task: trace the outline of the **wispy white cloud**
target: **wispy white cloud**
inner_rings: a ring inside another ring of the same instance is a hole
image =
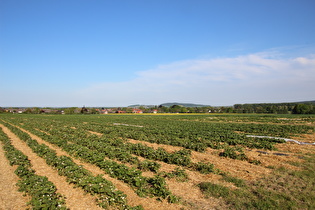
[[[145,71],[138,72],[136,78],[129,81],[114,83],[102,83],[91,86],[80,91],[79,95],[84,96],[83,98],[93,104],[116,105],[127,105],[135,103],[156,104],[172,101],[190,102],[203,103],[213,105],[231,105],[235,103],[268,102],[276,102],[314,99],[315,81],[315,55],[310,55],[306,57],[286,58],[280,58],[271,53],[264,52],[262,53],[252,54],[229,58],[200,59],[181,61],[158,66],[156,68]]]
[[[89,106],[126,106],[132,104],[158,104],[166,102],[185,102],[200,103],[212,105],[232,105],[236,103],[286,102],[315,99],[315,54],[306,56],[283,58],[275,50],[268,52],[263,52],[233,57],[227,57],[203,59],[196,59],[173,62],[168,64],[160,65],[155,68],[144,71],[137,72],[134,78],[128,81],[99,83],[84,87],[73,92],[73,90],[56,91],[55,89],[31,91],[24,90],[8,91],[2,91],[0,95],[2,106],[80,106],[84,105]]]

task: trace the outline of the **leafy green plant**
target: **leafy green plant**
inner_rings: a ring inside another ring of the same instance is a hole
[[[17,128],[7,123],[5,124],[17,135],[28,144],[29,147],[41,157],[45,159],[46,163],[52,166],[57,169],[59,174],[67,177],[67,181],[76,185],[80,187],[88,193],[100,195],[105,195],[111,199],[105,200],[102,201],[102,206],[126,206],[126,196],[120,191],[116,190],[112,183],[99,176],[94,177],[90,172],[74,163],[69,157],[65,156],[57,156],[55,151],[52,150],[47,146],[43,144],[38,144],[38,142],[32,139],[29,135]],[[28,185],[21,185],[22,186],[26,186]]]
[[[138,165],[138,169],[145,171],[151,171],[157,173],[161,165],[159,163],[151,161],[146,160],[141,162]]]
[[[184,182],[188,180],[188,175],[185,171],[185,170],[179,167],[176,167],[174,171],[168,173],[166,172],[161,172],[160,175],[166,178],[174,178],[178,181],[180,182]]]
[[[243,160],[247,160],[247,158],[241,147],[226,147],[223,152],[222,151],[219,155],[223,157],[227,157],[233,159]]]
[[[47,177],[36,175],[34,170],[31,167],[30,161],[27,156],[23,154],[20,150],[18,150],[12,146],[11,142],[7,136],[3,132],[0,127],[0,139],[4,144],[3,149],[4,147],[6,157],[9,159],[10,165],[14,165],[18,166],[15,172],[20,178],[17,184],[19,191],[23,192],[31,196],[31,200],[27,203],[32,206],[32,209],[66,209],[64,197],[60,194],[56,192],[57,190],[54,184],[47,179]]]
[[[198,163],[193,164],[192,167],[193,168],[201,173],[206,174],[207,174],[211,173],[215,171],[214,166],[213,164],[209,163],[198,162]]]

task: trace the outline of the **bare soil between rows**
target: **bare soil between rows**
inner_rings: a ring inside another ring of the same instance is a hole
[[[77,164],[92,172],[93,175],[101,175],[106,179],[112,182],[116,187],[127,195],[128,204],[132,206],[141,205],[146,209],[226,209],[224,202],[220,199],[212,198],[205,198],[197,186],[201,182],[207,182],[218,183],[232,189],[236,187],[233,184],[222,181],[220,175],[214,174],[209,174],[205,175],[194,171],[186,170],[189,177],[188,182],[179,182],[174,179],[167,179],[167,183],[173,194],[182,198],[183,204],[171,204],[164,201],[158,201],[154,198],[144,198],[140,197],[125,183],[111,177],[95,165],[89,164],[81,160],[72,157],[73,161]],[[278,156],[271,153],[262,153],[257,150],[247,150],[246,155],[251,159],[257,160],[261,161],[262,165],[254,165],[245,161],[235,160],[219,157],[219,151],[208,148],[204,153],[192,151],[192,162],[210,162],[218,169],[239,178],[250,181],[254,181],[266,176],[271,172],[271,167],[278,167],[282,166],[294,170],[299,170],[299,168],[289,163],[303,161],[300,157],[304,154],[309,153],[314,153],[314,146],[308,145],[298,145],[293,143],[277,144],[278,152],[283,152],[288,156]],[[65,177],[59,176],[57,172],[46,164],[44,160],[36,155],[28,146],[6,127],[0,123],[0,126],[3,130],[10,138],[14,147],[22,151],[30,160],[33,168],[38,175],[45,176],[56,185],[58,192],[66,196],[66,205],[71,209],[102,209],[96,205],[95,197],[85,193],[80,189],[68,184]],[[29,198],[20,193],[15,185],[19,179],[14,173],[14,167],[10,166],[1,147],[0,152],[1,169],[0,170],[0,209],[27,209],[26,203]],[[58,147],[47,142],[26,130],[16,126],[23,131],[27,133],[40,144],[44,144],[56,151],[57,155],[62,155],[69,156],[67,153]],[[127,141],[131,143],[141,143],[156,149],[160,147],[164,148],[168,152],[174,152],[183,148],[168,145],[164,145],[129,139]],[[161,165],[161,171],[169,172],[173,170],[178,166],[158,161]],[[300,140],[314,138],[315,134],[310,134],[299,137]],[[89,133],[100,136],[101,134],[94,132]],[[143,175],[147,175],[144,171]]]
[[[32,165],[32,168],[36,171],[36,175],[45,176],[49,179],[48,180],[54,183],[57,188],[57,192],[65,196],[66,198],[66,205],[71,209],[102,209],[96,205],[95,198],[87,194],[82,190],[78,188],[74,188],[74,186],[70,185],[66,182],[66,178],[58,175],[58,172],[46,164],[45,160],[42,158],[37,156],[28,146],[6,127],[0,124],[0,126],[7,135],[8,135],[12,142],[12,145],[17,149],[23,152],[29,159]]]

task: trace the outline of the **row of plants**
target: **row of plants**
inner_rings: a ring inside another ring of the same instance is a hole
[[[150,161],[140,162],[137,157],[130,155],[133,154],[148,159],[162,161],[169,164],[173,164],[185,167],[189,169],[198,171],[202,173],[209,173],[214,172],[214,165],[210,163],[204,163],[200,162],[196,163],[192,163],[191,158],[191,150],[184,149],[171,153],[166,152],[163,148],[154,149],[146,145],[138,143],[134,144],[113,135],[104,135],[100,137],[96,135],[89,135],[87,131],[79,127],[72,129],[65,125],[51,126],[45,126],[41,125],[40,127],[47,133],[64,141],[74,143],[74,144],[83,146],[98,153],[104,154],[106,158],[116,159],[124,163],[135,164],[139,170],[140,169],[150,170],[154,172],[158,171],[160,164]],[[40,135],[46,135],[38,132],[37,134]],[[32,129],[29,125],[27,129]]]
[[[158,141],[165,142],[175,139],[179,142],[184,139],[192,145],[197,142],[206,146],[211,143],[211,136],[215,136],[212,148],[221,149],[216,153],[223,157],[248,161],[254,164],[260,164],[258,160],[249,160],[246,156],[244,151],[245,147],[258,148],[267,148],[274,149],[272,145],[283,142],[278,140],[249,138],[245,136],[249,134],[270,136],[287,137],[315,131],[311,126],[299,126],[300,122],[313,123],[315,118],[311,117],[275,115],[232,115],[168,116],[141,116],[137,115],[127,116],[46,116],[42,115],[34,116],[11,116],[8,120],[19,126],[23,126],[33,133],[38,128],[36,135],[51,136],[56,143],[67,140],[69,145],[77,145],[76,141],[84,141],[89,150],[83,150],[87,157],[96,158],[92,153],[97,153],[98,147],[108,147],[121,154],[116,157],[114,153],[99,157],[118,160],[122,162],[131,163],[132,159],[128,160],[130,153],[124,147],[127,138],[125,132],[129,135],[133,132],[144,140],[154,142]],[[228,208],[244,209],[286,209],[299,208],[310,209],[314,207],[313,194],[314,182],[313,175],[314,155],[311,162],[304,156],[301,164],[305,165],[305,171],[285,171],[279,170],[279,177],[263,178],[261,183],[249,182],[233,177],[230,173],[219,172],[224,182],[230,182],[238,188],[232,190],[218,183],[203,182],[198,185],[206,196],[217,197],[228,204]],[[174,178],[180,181],[185,181],[188,177],[184,169],[188,166],[180,166],[170,173],[155,171],[159,177],[168,178]],[[132,164],[141,170],[153,163],[154,157],[149,161],[136,161]],[[105,134],[100,137],[89,134],[90,131]],[[243,141],[250,141],[244,144],[239,136],[243,136]],[[149,140],[153,137],[161,137],[161,140],[157,139]],[[145,152],[142,153],[148,157],[152,155]],[[63,130],[58,135],[53,132]],[[129,154],[127,158],[125,160],[124,154]],[[208,136],[209,131],[214,133]],[[33,131],[27,127],[33,127]],[[279,182],[278,184],[269,182]],[[189,124],[193,125],[190,129]],[[170,134],[172,137],[165,136]],[[265,184],[264,179],[268,180]]]
[[[118,116],[113,115],[96,117],[90,116],[51,116],[48,119],[43,116],[25,116],[26,120],[32,118],[37,119],[48,124],[53,122],[54,125],[59,126],[65,125],[83,129],[87,131],[92,131],[104,134],[114,137],[122,137],[162,144],[185,147],[184,148],[202,152],[208,147],[215,149],[222,149],[226,146],[233,146],[238,145],[244,147],[273,150],[276,143],[281,143],[284,141],[272,139],[260,139],[247,137],[248,134],[254,135],[283,137],[287,138],[291,135],[296,135],[309,132],[314,131],[314,127],[303,125],[271,124],[259,115],[250,115],[246,116],[232,115],[225,116],[196,115],[164,116],[138,116],[140,115]],[[283,116],[275,116],[271,115],[266,117],[277,122]],[[313,120],[310,118],[292,118],[292,115],[289,119],[306,120]],[[238,123],[244,121],[256,121],[261,123]],[[125,126],[127,125],[138,125],[136,126]]]
[[[50,135],[41,132],[34,129],[29,128],[29,125],[24,127],[42,138],[46,141],[56,145],[60,147],[71,155],[79,158],[89,163],[96,165],[112,177],[123,181],[132,187],[139,196],[154,196],[160,199],[166,199],[170,202],[176,202],[180,199],[173,195],[172,195],[167,186],[165,180],[162,176],[158,175],[151,177],[146,177],[142,176],[142,172],[134,168],[130,168],[123,164],[118,163],[114,161],[106,159],[106,154],[98,151],[92,150],[88,148],[72,142],[68,142],[67,140],[58,138],[56,135]],[[152,168],[152,164],[147,161],[139,164],[144,167]]]
[[[56,186],[51,182],[50,182],[46,176],[40,176],[36,174],[34,169],[33,171],[30,161],[27,156],[23,154],[20,150],[16,149],[11,143],[11,141],[5,133],[4,133],[0,127],[0,141],[2,142],[5,155],[9,161],[11,166],[18,166],[14,173],[20,178],[17,184],[19,191],[23,192],[31,197],[31,199],[28,203],[32,209],[67,209],[65,202],[64,196],[57,192]]]
[[[185,147],[184,148],[202,152],[208,147],[215,149],[222,149],[226,145],[238,145],[251,148],[264,149],[274,149],[274,144],[279,143],[283,143],[284,141],[265,139],[258,139],[246,137],[247,134],[260,135],[265,135],[284,137],[288,137],[289,134],[307,133],[310,129],[315,130],[312,127],[303,125],[280,125],[258,124],[224,123],[209,123],[194,121],[192,119],[185,121],[184,119],[180,120],[173,120],[167,121],[160,119],[147,120],[144,115],[137,123],[130,121],[129,123],[142,125],[144,127],[127,126],[108,124],[101,122],[99,124],[93,123],[83,124],[76,124],[89,130],[101,133],[114,135],[122,137],[162,144]],[[124,116],[124,119],[128,119],[129,116]],[[165,117],[174,117],[172,116],[162,116]],[[123,122],[128,124],[128,121]]]
[[[130,154],[138,155],[153,160],[158,160],[174,164],[189,165],[190,157],[180,154],[168,154],[162,150],[153,150],[147,146],[131,144],[124,141],[120,141],[119,138],[127,139],[127,138],[161,144],[177,146],[180,146],[186,149],[202,152],[209,147],[215,149],[223,149],[219,156],[236,159],[245,160],[257,164],[258,161],[248,159],[245,154],[242,148],[246,147],[251,148],[273,150],[275,144],[284,142],[283,140],[277,139],[264,138],[260,139],[246,136],[247,134],[286,137],[289,135],[296,135],[314,130],[313,127],[302,125],[279,125],[264,123],[239,123],[239,121],[246,120],[252,120],[261,121],[262,116],[247,116],[243,117],[232,115],[226,117],[227,122],[213,121],[224,117],[221,116],[215,117],[190,115],[191,116],[104,116],[100,117],[82,116],[54,116],[53,120],[42,117],[40,121],[45,129],[52,134],[56,128],[62,132],[63,137],[68,139],[79,138],[77,142],[91,149],[102,150],[108,158],[118,160],[124,163],[130,163],[135,165],[139,169],[143,168],[140,161]],[[104,134],[106,139],[97,140],[97,137],[87,137],[87,131],[92,131]],[[160,166],[152,164],[148,164],[154,167],[148,170],[156,171]],[[77,129],[68,129],[73,126]],[[266,116],[270,119],[275,117]],[[107,143],[112,139],[110,145]],[[55,129],[51,129],[51,124]],[[137,125],[135,126],[125,126],[127,125]]]
[[[93,176],[91,172],[78,165],[74,163],[70,157],[64,156],[57,156],[55,151],[51,149],[45,144],[40,144],[35,140],[34,140],[26,133],[22,131],[16,127],[8,123],[4,122],[4,124],[22,140],[26,142],[29,147],[40,157],[44,158],[47,164],[51,166],[57,170],[59,175],[67,177],[67,181],[81,188],[86,192],[92,195],[96,195],[98,205],[104,208],[113,207],[120,209],[141,209],[141,206],[133,207],[128,206],[126,202],[126,195],[122,192],[116,189],[114,185],[109,181],[105,179],[101,176]]]
[[[183,166],[187,166],[188,168],[197,170],[205,172],[204,168],[200,169],[200,164],[204,166],[205,164],[198,163],[194,164],[191,161],[190,154],[190,150],[184,149],[174,153],[167,153],[164,149],[160,148],[156,150],[152,149],[152,148],[142,144],[133,144],[125,142],[114,140],[114,146],[116,147],[118,141],[120,144],[119,151],[121,152],[123,149],[128,152],[148,159],[155,160],[163,161],[167,163],[180,165]],[[234,159],[245,160],[251,163],[259,164],[259,161],[251,160],[248,159],[245,154],[242,147],[241,147],[235,142],[236,140],[231,139],[224,143],[220,142],[216,142],[218,146],[215,148],[220,149],[224,149],[224,151],[220,153],[220,156],[226,157]],[[91,127],[84,125],[85,129],[83,129],[83,126],[77,124],[76,129],[69,132],[72,133],[78,132],[76,136],[84,138],[79,141],[81,143],[85,141],[87,147],[90,144],[98,144],[100,149],[108,147],[109,142],[108,138],[110,135],[112,139],[118,139],[117,135],[112,134],[114,133],[106,133],[106,139],[98,137],[88,137],[85,133],[86,129],[91,129]],[[261,146],[266,149],[273,149],[272,143],[281,142],[283,140],[273,140],[265,139],[265,141],[256,141],[252,140],[252,145],[260,144],[260,146],[254,146],[259,149]],[[183,139],[178,138],[178,142],[183,143]],[[63,133],[67,133],[67,130],[63,129]],[[213,172],[213,165],[211,170],[207,172]],[[184,146],[180,143],[179,146]],[[205,149],[208,146],[204,145]],[[233,133],[234,136],[238,134]],[[108,130],[108,127],[104,128]],[[135,130],[134,133],[138,133]],[[172,145],[175,145],[173,141]],[[190,139],[185,139],[188,141]],[[199,143],[195,145],[200,145]],[[234,145],[237,145],[235,148]],[[113,151],[115,150],[113,147]],[[198,165],[196,168],[196,164]]]
[[[63,121],[55,121],[52,123],[49,121],[41,120],[39,125],[29,124],[29,128],[36,127],[40,127],[45,132],[49,133],[54,136],[58,136],[60,139],[64,139],[73,143],[82,145],[98,152],[103,152],[107,158],[119,160],[124,163],[134,164],[138,169],[143,169],[143,164],[135,157],[130,154],[141,156],[148,159],[163,161],[170,164],[175,164],[186,167],[193,170],[201,171],[204,173],[209,173],[214,171],[212,163],[191,163],[190,153],[189,150],[183,150],[173,153],[168,153],[162,148],[155,150],[143,144],[133,144],[121,139],[122,134],[118,131],[127,131],[119,127],[111,132],[106,132],[106,134],[101,137],[94,135],[88,135],[90,130],[96,127],[100,127],[101,123],[90,122],[80,123],[72,122],[66,125]],[[242,148],[235,150],[232,146],[237,145],[233,140],[229,140],[230,144],[219,142],[212,142],[212,144],[217,144],[217,149],[224,149],[224,153],[220,153],[221,156],[236,159],[244,160],[255,163],[257,162],[248,159],[242,150],[240,154],[239,152]],[[150,164],[145,164],[152,167],[147,169],[156,172],[159,167],[159,164],[153,162]],[[182,147],[183,139],[177,138]],[[108,125],[104,129],[108,130],[112,127]],[[174,140],[172,145],[178,145]],[[267,139],[267,145],[271,145]],[[262,145],[262,141],[256,141],[258,142]],[[187,143],[190,139],[186,138]],[[232,134],[235,136],[238,134],[234,133]],[[196,145],[200,145],[203,143],[198,143]],[[135,126],[127,126],[131,128]],[[132,132],[137,133],[137,130]],[[205,149],[206,145],[204,145]]]

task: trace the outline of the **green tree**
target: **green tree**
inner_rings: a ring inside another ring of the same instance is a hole
[[[98,114],[99,113],[95,108],[91,108],[93,109],[90,109],[90,114]]]
[[[180,112],[181,113],[187,113],[188,111],[189,110],[185,107],[181,107]]]
[[[64,113],[67,114],[74,114],[76,109],[78,108],[76,107],[72,107],[64,109]]]
[[[178,105],[174,105],[170,107],[170,112],[175,113],[179,113],[182,107]]]
[[[304,104],[298,104],[293,108],[292,113],[295,114],[311,114],[311,113],[313,109],[312,105]]]
[[[80,114],[86,114],[90,111],[84,106],[83,106],[80,112],[82,113]]]
[[[41,108],[35,107],[32,109],[32,113],[35,114],[40,114],[41,110],[39,109]]]
[[[32,109],[31,108],[27,108],[24,113],[29,114],[33,113],[32,112]]]

